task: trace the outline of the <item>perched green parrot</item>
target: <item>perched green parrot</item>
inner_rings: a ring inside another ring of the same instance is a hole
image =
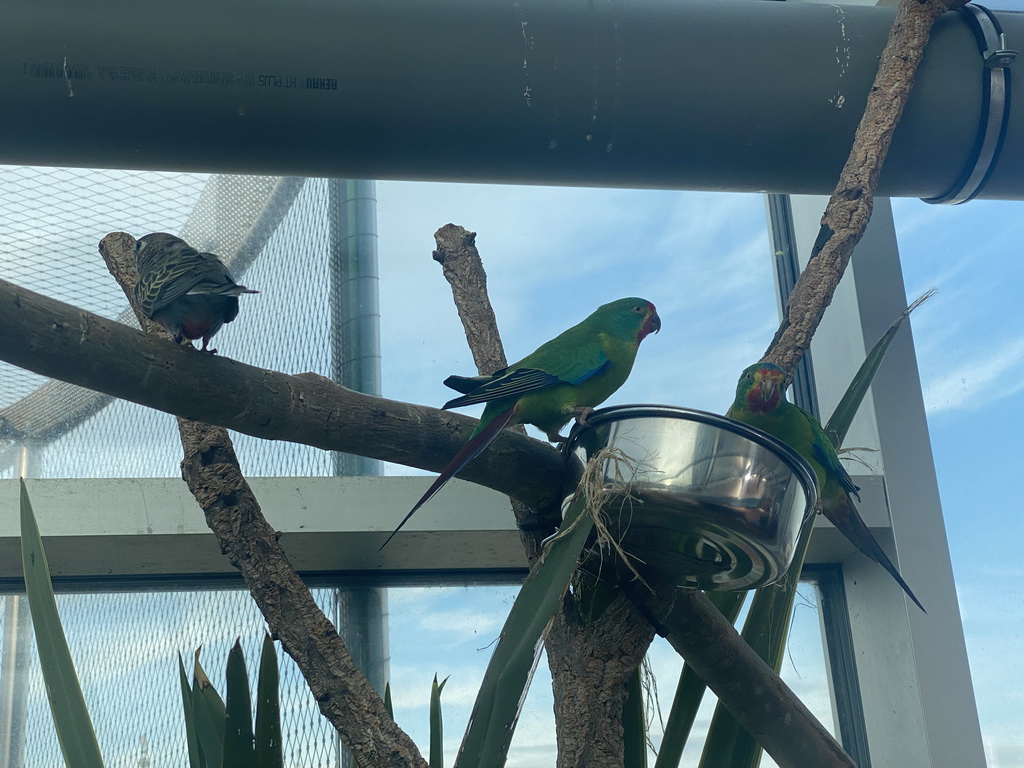
[[[925,609],[875,539],[860,515],[850,495],[856,496],[859,502],[859,490],[839,460],[835,448],[819,423],[811,414],[787,401],[785,393],[786,373],[781,367],[768,363],[759,363],[746,368],[738,383],[735,400],[727,413],[729,417],[762,430],[783,441],[805,458],[816,473],[824,514],[846,538],[864,554],[886,569],[921,610]]]
[[[433,496],[468,463],[485,449],[506,425],[531,424],[544,431],[551,442],[564,442],[558,431],[575,416],[581,420],[622,386],[630,373],[641,341],[649,334],[660,330],[661,322],[654,305],[647,300],[632,297],[617,300],[601,306],[585,320],[544,344],[526,358],[491,375],[470,377],[450,376],[443,384],[464,394],[444,404],[445,409],[486,402],[480,421],[468,440],[380,548],[385,546],[417,510]]]

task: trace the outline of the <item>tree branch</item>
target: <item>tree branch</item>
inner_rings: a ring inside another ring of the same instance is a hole
[[[810,344],[812,336],[832,298],[856,245],[863,236],[871,215],[877,183],[895,131],[913,87],[915,76],[935,21],[941,14],[964,5],[967,0],[901,0],[863,115],[857,129],[850,154],[821,220],[821,229],[807,265],[801,274],[788,300],[784,319],[762,359],[777,364],[791,373]]]
[[[454,224],[448,224],[437,230],[434,235],[437,248],[432,254],[435,261],[441,264],[444,276],[451,286],[454,302],[463,324],[467,341],[480,374],[490,374],[508,366],[493,309],[487,293],[485,269],[475,243],[476,234]],[[556,531],[561,519],[561,512],[559,504],[550,504],[539,512],[513,497],[512,508],[528,560],[531,566],[539,556],[543,540]],[[512,428],[525,435],[525,428],[519,425]]]
[[[261,438],[297,442],[327,450],[348,452],[436,471],[463,445],[477,421],[460,414],[369,396],[346,389],[317,374],[290,375],[251,366],[223,357],[200,353],[0,280],[0,359],[39,374],[76,384],[185,418],[226,427]],[[513,433],[503,434],[459,476],[486,486],[540,509],[559,502],[563,463],[559,453],[542,442]],[[16,439],[21,431],[0,412],[0,438]]]
[[[330,622],[313,600],[312,595],[293,569],[278,541],[278,534],[267,522],[254,495],[243,477],[229,435],[224,428],[178,418],[178,423],[183,449],[182,474],[231,564],[239,570],[272,632],[299,667],[322,712],[339,733],[346,746],[361,765],[425,768],[426,764],[412,740],[395,723]],[[170,335],[143,316],[135,304],[133,290],[137,277],[132,237],[121,232],[106,236],[99,246],[110,273],[117,279],[145,330],[170,340]]]
[[[548,628],[545,639],[554,695],[559,767],[617,768],[623,761],[622,710],[626,695],[626,681],[641,662],[655,633],[626,594],[606,585],[585,584],[580,589],[591,596],[599,590],[609,604],[595,616],[584,616],[572,595],[567,595]],[[450,223],[434,233],[438,248],[432,256],[441,264],[465,330],[467,340],[481,373],[489,373],[508,365],[486,287],[486,275],[475,242],[475,233]],[[540,555],[541,542],[560,522],[560,508],[553,506],[548,514],[539,517],[530,509],[513,504],[525,548],[531,563]]]
[[[827,768],[856,768],[851,758],[779,676],[746,642],[702,591],[677,588],[670,584],[654,582],[655,592],[634,582],[627,587],[634,600],[645,606],[648,617],[673,647],[706,683],[744,728],[749,731],[780,766]]]

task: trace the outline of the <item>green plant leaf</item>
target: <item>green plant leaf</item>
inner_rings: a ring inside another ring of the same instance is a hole
[[[265,634],[261,656],[257,692],[255,740],[255,768],[283,768],[283,752],[280,719],[279,684],[278,660],[274,643],[269,634]]]
[[[43,677],[56,732],[65,763],[74,768],[102,768],[103,763],[98,744],[62,626],[57,608],[45,552],[24,479],[20,481],[21,519],[21,547],[26,590]]]
[[[178,655],[179,667],[179,678],[186,732],[190,768],[206,768],[201,759],[195,721],[191,692],[181,656],[179,651]]]
[[[240,643],[238,638],[228,654],[226,675],[226,694],[227,698],[224,737],[224,751],[223,768],[252,768],[255,761],[251,698],[243,650]]]
[[[581,493],[569,505],[559,533],[548,545],[529,573],[506,621],[482,682],[455,765],[464,768],[499,768],[504,765],[522,703],[538,659],[542,635],[568,586],[580,553],[593,527],[593,519],[586,511],[587,504]]]
[[[634,670],[627,682],[627,697],[624,703],[622,722],[623,728],[624,750],[623,768],[647,768],[647,731],[643,700],[642,675],[642,664]]]
[[[685,663],[680,675],[669,716],[666,722],[662,741],[659,748],[655,768],[677,768],[707,688],[706,683]],[[707,596],[729,622],[734,624],[748,591],[727,591],[725,592],[707,592]]]
[[[896,319],[875,344],[858,370],[843,397],[840,401],[825,428],[826,433],[837,449],[840,447],[882,361],[892,340],[896,335],[905,319],[917,308],[935,295],[936,289],[931,289],[910,304]]]
[[[223,763],[226,710],[224,703],[210,681],[199,661],[200,649],[197,649],[194,656],[192,699],[198,740],[202,758],[207,768],[222,768]]]
[[[447,677],[439,684],[435,673],[431,690],[429,711],[430,735],[429,768],[443,768],[444,761],[443,748],[443,719],[440,700],[443,689],[449,678]]]
[[[780,670],[789,630],[797,587],[813,529],[815,514],[807,517],[801,529],[793,561],[786,573],[780,580],[756,591],[741,634],[743,638],[776,673]],[[756,740],[740,725],[729,711],[719,702],[716,706],[700,763],[700,768],[718,768],[723,765],[732,768],[756,768],[760,763],[762,749]]]

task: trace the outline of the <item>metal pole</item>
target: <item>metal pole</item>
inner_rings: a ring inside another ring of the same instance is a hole
[[[328,181],[330,228],[330,309],[332,316],[332,379],[348,388],[374,395],[381,395],[381,371],[375,182],[366,180],[333,179]],[[359,667],[382,697],[389,675],[387,589],[351,586],[335,590],[335,611],[340,633]],[[379,463],[375,460],[352,454],[334,453],[334,474],[340,476],[379,475]],[[352,757],[336,738],[336,753],[339,765],[353,765]]]
[[[356,0],[339,4],[297,0],[285,12],[272,0],[130,4],[116,0],[97,0],[84,15],[75,0],[10,0],[0,5],[0,97],[0,163],[180,170],[346,178],[417,179],[829,194],[846,157],[895,13],[893,8],[742,0],[645,0],[641,2],[524,0],[484,4],[474,0]],[[967,18],[953,12],[939,19],[880,181],[879,194],[930,198],[947,194],[970,164],[988,120],[984,63]],[[1003,151],[980,197],[1024,200],[1024,78],[1008,86],[1008,120]],[[997,13],[1008,48],[1022,48],[1024,14]]]
[[[333,329],[331,340],[332,379],[350,389],[374,395],[381,395],[381,365],[379,319],[379,280],[377,256],[376,203],[374,181],[333,179],[328,181],[330,218],[330,270]],[[338,476],[378,475],[378,461],[360,456],[336,453],[334,469]]]

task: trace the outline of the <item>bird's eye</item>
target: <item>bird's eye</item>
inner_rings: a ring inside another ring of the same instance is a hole
[[[633,307],[633,311],[637,313],[642,313],[642,308],[638,305],[634,305]]]

